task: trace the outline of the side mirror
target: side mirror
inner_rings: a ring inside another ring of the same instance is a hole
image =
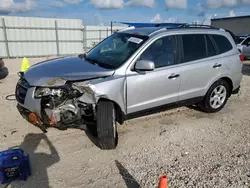
[[[142,71],[153,71],[155,69],[155,65],[153,61],[147,60],[141,60],[137,61],[135,66],[135,70]]]

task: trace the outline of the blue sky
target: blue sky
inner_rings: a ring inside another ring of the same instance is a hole
[[[0,15],[21,16],[28,16],[58,18],[73,18],[82,19],[85,24],[90,25],[108,25],[112,21],[149,22],[189,22],[197,21],[200,23],[204,22],[208,25],[210,18],[219,17],[250,15],[250,0],[0,0]]]

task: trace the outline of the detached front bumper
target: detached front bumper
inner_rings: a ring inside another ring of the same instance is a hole
[[[19,80],[16,87],[15,96],[18,103],[17,106],[17,108],[22,117],[28,121],[30,123],[41,129],[43,132],[47,132],[46,129],[47,128],[45,124],[44,124],[42,120],[41,109],[41,100],[39,99],[35,99],[34,96],[35,87],[31,87],[28,83],[28,82],[23,79]]]
[[[19,104],[17,104],[17,108],[22,117],[28,121],[30,123],[41,129],[42,131],[46,133],[47,131],[47,126],[44,125],[41,118],[35,113],[30,111],[26,109],[22,106]]]
[[[25,79],[20,79],[17,84],[16,87],[15,96],[17,101],[21,106],[30,111],[36,113],[41,119],[41,99],[35,99],[34,96],[35,91],[36,87],[31,87]]]

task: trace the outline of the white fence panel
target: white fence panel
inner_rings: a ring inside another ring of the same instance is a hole
[[[68,54],[76,54],[83,51],[83,31],[78,30],[82,28],[82,20],[60,19],[36,18],[21,17],[17,17],[3,16],[6,28],[7,35],[9,56],[12,57],[35,56],[59,55]],[[6,48],[4,30],[3,26],[1,21],[0,30],[0,45],[1,49],[0,56],[8,56]],[[56,23],[56,21],[58,29],[56,33]],[[57,39],[56,34],[58,32],[58,42]],[[60,46],[63,49],[60,52]],[[56,48],[59,47],[59,49]]]
[[[91,48],[107,37],[111,35],[111,30],[110,26],[86,26],[86,48],[89,49]],[[113,32],[117,30],[120,30],[126,27],[119,26],[115,26],[114,28],[113,26]]]
[[[61,55],[78,54],[88,50],[94,46],[107,37],[111,35],[111,30],[110,26],[83,26],[82,20],[72,19],[56,19],[44,18],[22,17],[0,16],[0,57],[9,57],[11,58],[27,56],[27,57],[55,55]],[[120,27],[114,26],[113,31],[119,30],[125,27]]]
[[[7,55],[6,48],[5,47],[5,43],[4,42],[0,42],[0,57],[6,57]]]

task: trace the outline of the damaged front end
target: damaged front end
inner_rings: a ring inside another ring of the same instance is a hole
[[[34,90],[32,100],[39,101],[40,105],[39,115],[33,111],[30,111],[23,105],[18,104],[17,108],[23,117],[28,121],[34,125],[40,128],[43,132],[47,132],[46,129],[50,127],[56,128],[60,130],[65,130],[69,128],[73,128],[86,130],[86,125],[94,125],[96,120],[95,113],[95,106],[96,102],[95,98],[95,94],[91,85],[87,85],[82,82],[79,84],[70,82],[66,82],[63,86],[57,86],[57,84],[52,83],[48,84],[48,87],[36,87]]]

